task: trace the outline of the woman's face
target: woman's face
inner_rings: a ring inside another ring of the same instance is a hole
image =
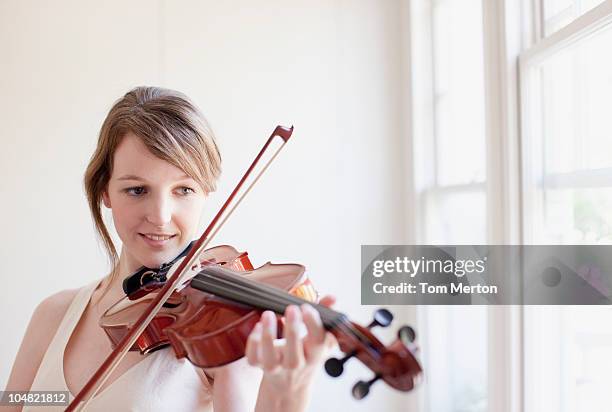
[[[167,162],[154,156],[137,136],[129,132],[123,138],[116,150],[114,157],[113,172],[103,197],[104,206],[111,208],[115,227],[122,242],[129,269],[134,270],[141,266],[153,268],[171,260],[183,250],[195,235],[206,195],[196,181],[186,175],[183,171]]]

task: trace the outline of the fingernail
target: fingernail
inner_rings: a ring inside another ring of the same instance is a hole
[[[267,326],[271,319],[271,312],[267,310],[263,312],[261,316],[260,321],[263,324],[261,325]]]

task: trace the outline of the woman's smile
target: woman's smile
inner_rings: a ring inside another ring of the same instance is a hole
[[[147,234],[139,233],[139,235],[148,246],[158,249],[164,248],[166,245],[170,244],[176,235],[161,235]]]

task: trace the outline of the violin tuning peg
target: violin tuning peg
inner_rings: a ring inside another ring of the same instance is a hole
[[[328,375],[332,377],[336,377],[340,376],[343,372],[344,369],[342,360],[335,358],[330,358],[325,362],[324,367]]]
[[[386,309],[378,309],[374,314],[374,320],[366,327],[369,329],[376,326],[386,327],[390,325],[393,319],[393,314]]]
[[[344,368],[343,366],[346,361],[352,357],[356,353],[352,352],[341,359],[334,358],[330,358],[325,362],[324,367],[329,376],[336,377],[340,376],[343,372]]]
[[[413,343],[416,339],[416,333],[412,327],[407,325],[402,327],[398,330],[398,339],[406,346],[411,343]]]
[[[371,380],[367,381],[359,381],[353,386],[352,390],[352,394],[355,399],[359,400],[365,398],[369,394],[370,386],[376,381],[380,378],[380,375],[375,375]]]

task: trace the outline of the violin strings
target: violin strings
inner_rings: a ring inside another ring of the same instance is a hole
[[[261,298],[261,296],[254,296],[253,291],[248,285],[238,285],[232,282],[236,279],[225,279],[207,274],[199,274],[194,278],[199,284],[196,288],[206,291],[230,299],[237,299],[241,302],[263,309],[274,309],[275,312],[282,314],[287,300],[285,296],[274,296],[281,298],[280,302],[273,302],[277,307],[271,308],[270,297]],[[338,313],[339,316],[329,319],[324,319],[325,315],[321,314],[322,321],[330,329],[337,329],[343,331],[345,336],[352,337],[364,345],[372,358],[378,359],[380,355],[367,336],[363,335],[358,329],[354,328],[347,319],[345,315]],[[311,303],[296,297],[290,296],[305,303]],[[261,286],[268,287],[268,285],[258,284],[257,287]],[[316,305],[324,309],[330,309],[320,305]],[[243,290],[236,291],[237,287]],[[226,288],[223,284],[227,284]]]
[[[282,299],[279,297],[259,290],[255,287],[248,287],[245,285],[235,284],[233,281],[215,277],[208,275],[197,275],[192,281],[207,280],[209,285],[222,287],[224,292],[225,292],[223,297],[232,298],[239,297],[247,303],[256,303],[252,301],[256,299],[258,304],[263,309],[270,309],[282,313],[286,305],[291,304],[301,304],[301,301]]]
[[[215,290],[210,290],[211,293],[217,293],[227,298],[237,298],[242,302],[264,309],[270,309],[271,303],[275,306],[273,310],[281,315],[284,311],[286,305],[291,304],[299,305],[305,303],[311,304],[320,313],[323,323],[330,328],[338,327],[354,337],[362,343],[373,349],[369,339],[347,321],[346,316],[322,305],[315,304],[295,296],[288,295],[283,291],[255,281],[249,280],[224,268],[214,267],[214,273],[205,273],[201,272],[191,280],[197,283],[205,279],[212,282],[204,282]],[[240,287],[240,291],[235,289]],[[376,356],[376,352],[371,355]]]
[[[314,304],[308,301],[292,295],[287,294],[287,292],[256,281],[251,280],[228,269],[217,266],[212,270],[215,272],[207,274],[211,279],[224,281],[227,278],[226,284],[231,287],[239,285],[249,294],[253,289],[258,289],[266,299],[274,298],[278,298],[281,304],[294,304],[299,305],[305,303],[310,304],[318,310],[324,323],[327,323],[331,328],[340,322],[344,328],[348,328],[362,343],[368,345],[370,340],[357,329],[352,326],[344,314],[319,304]]]
[[[313,305],[319,312],[324,320],[332,323],[336,317],[344,315],[325,306],[310,302],[299,297],[291,295],[280,289],[252,280],[246,278],[231,271],[225,270],[217,270],[211,277],[227,282],[230,286],[236,285],[240,285],[245,291],[250,292],[254,290],[258,291],[261,297],[269,299],[276,299],[276,302],[286,305],[291,304],[300,305],[306,303]]]
[[[286,306],[290,304],[300,305],[305,303],[313,305],[321,315],[323,321],[329,323],[336,323],[336,318],[344,315],[326,307],[300,298],[296,296],[289,295],[285,292],[276,288],[254,281],[246,279],[241,276],[231,273],[218,273],[216,270],[214,274],[201,272],[192,279],[192,282],[199,280],[207,279],[211,281],[213,286],[223,286],[218,283],[221,282],[228,287],[224,289],[228,294],[223,297],[231,298],[235,297],[232,293],[244,292],[241,296],[247,301],[243,303],[254,303],[252,298],[260,298],[257,302],[260,308],[265,309],[270,309],[269,305],[274,304],[274,311],[282,315]]]
[[[241,303],[245,303],[263,309],[271,309],[280,314],[282,314],[287,303],[282,301],[270,302],[269,296],[265,299],[257,295],[253,295],[253,291],[242,285],[237,286],[245,290],[236,291],[236,285],[232,283],[228,283],[228,280],[216,278],[207,274],[203,275],[197,275],[192,281],[192,285],[198,289],[226,298],[239,300]],[[362,336],[357,338],[364,344],[371,346],[367,338],[350,326],[346,326],[345,316],[342,316],[330,319],[323,319],[326,316],[322,316],[323,323],[330,329],[336,328],[344,330],[346,334],[350,336],[356,333]],[[227,283],[227,287],[218,282]],[[307,300],[303,303],[310,303]]]
[[[373,348],[368,337],[367,337],[349,323],[345,315],[318,304],[313,304],[305,300],[291,295],[287,295],[284,291],[278,289],[258,282],[247,279],[225,268],[215,267],[213,274],[205,274],[214,281],[220,280],[229,286],[230,297],[234,287],[239,286],[247,293],[247,299],[254,289],[259,289],[265,299],[262,308],[266,309],[266,304],[269,304],[269,298],[278,298],[281,305],[289,303],[297,304],[308,303],[314,306],[319,312],[323,321],[331,328],[338,326],[348,332],[355,337],[362,343]],[[284,310],[284,306],[280,306],[278,313],[282,314]],[[227,280],[222,277],[227,277]]]
[[[249,291],[258,290],[264,297],[273,298],[278,298],[280,303],[296,304],[311,303],[296,296],[288,295],[286,292],[259,282],[247,279],[243,276],[238,275],[226,269],[218,270],[213,273],[204,274],[214,280],[227,280],[228,285],[239,285]],[[339,315],[335,312],[333,312],[334,315]]]
[[[250,294],[245,291],[238,291],[216,282],[210,282],[210,279],[198,279],[195,287],[204,289],[206,291],[222,298],[231,299],[247,305],[266,310],[272,310],[275,312],[282,312],[283,305],[277,302],[271,302],[268,300],[263,299],[259,296],[255,294]]]

